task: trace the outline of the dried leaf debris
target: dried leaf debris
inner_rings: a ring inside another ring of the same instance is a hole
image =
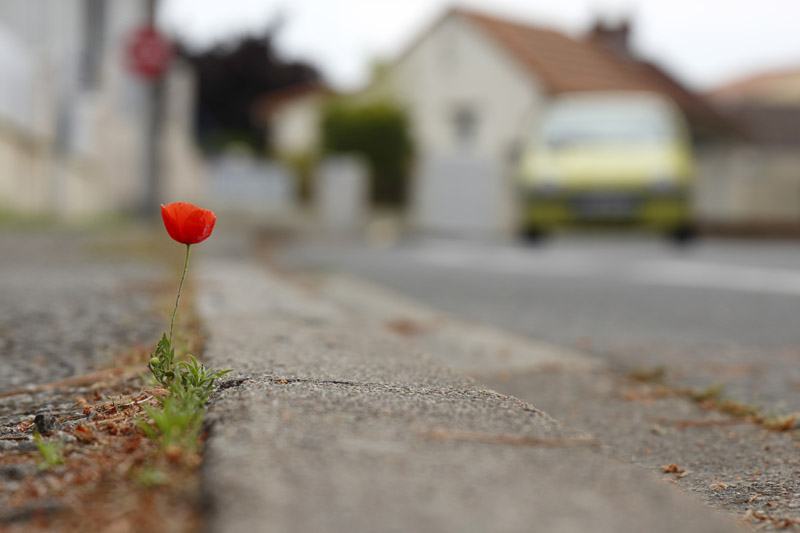
[[[39,393],[27,396],[30,402],[19,401],[28,412],[5,414],[0,420],[0,531],[185,531],[197,530],[202,525],[199,504],[200,490],[197,473],[200,457],[197,451],[182,450],[165,453],[153,442],[145,437],[136,423],[144,417],[144,406],[158,404],[153,391],[147,390],[141,377],[123,377],[100,386],[62,387],[41,387]],[[34,414],[29,411],[38,404],[58,407]],[[42,430],[39,444],[33,439],[38,434],[35,419]],[[52,458],[43,457],[42,446],[46,446]],[[3,414],[15,405],[6,400]]]

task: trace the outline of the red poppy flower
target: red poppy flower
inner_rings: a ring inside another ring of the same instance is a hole
[[[176,241],[187,245],[199,243],[208,238],[212,232],[216,221],[216,216],[211,210],[203,209],[186,202],[176,202],[161,206],[162,217],[168,234]]]

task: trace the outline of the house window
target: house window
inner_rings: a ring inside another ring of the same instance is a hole
[[[456,109],[452,120],[454,141],[457,147],[470,147],[474,144],[477,137],[478,118],[474,108],[464,106]]]

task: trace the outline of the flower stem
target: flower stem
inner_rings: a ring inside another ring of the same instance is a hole
[[[190,244],[186,244],[186,253],[183,271],[177,295],[175,306],[172,314],[170,326],[169,337],[169,342],[172,346],[173,333],[173,329],[176,316],[181,295],[184,282],[188,268],[189,257],[190,251]]]

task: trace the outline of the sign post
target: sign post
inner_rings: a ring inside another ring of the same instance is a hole
[[[145,25],[135,30],[130,39],[128,47],[128,62],[131,69],[138,75],[146,80],[153,81],[161,78],[167,70],[172,54],[172,46],[168,40],[150,24]]]
[[[143,177],[145,192],[141,209],[142,216],[153,219],[158,213],[160,177],[160,148],[161,126],[163,114],[164,80],[172,55],[172,45],[154,26],[156,0],[147,0],[147,23],[134,31],[128,43],[126,60],[130,69],[144,81],[147,92],[147,112],[144,132]]]

